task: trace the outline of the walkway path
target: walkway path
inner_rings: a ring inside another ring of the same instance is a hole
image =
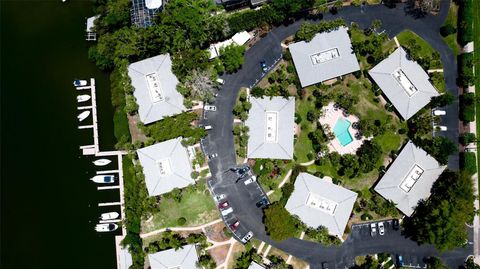
[[[199,226],[185,227],[177,227],[163,228],[155,230],[151,232],[139,234],[141,238],[145,238],[151,236],[159,234],[168,230],[171,231],[192,231],[204,229],[206,227],[219,223],[223,221],[222,219],[218,219],[213,221]]]

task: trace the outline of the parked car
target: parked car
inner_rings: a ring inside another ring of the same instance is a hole
[[[401,255],[398,255],[397,258],[397,262],[400,267],[402,267],[404,265],[403,258]]]
[[[217,206],[219,207],[217,208],[224,209],[230,206],[228,202],[229,201],[225,201],[221,203]]]
[[[378,225],[379,234],[382,235],[386,234],[385,233],[384,223],[383,222],[379,222]]]
[[[329,267],[327,262],[323,262],[322,264],[322,268],[324,269],[328,269]]]
[[[393,219],[392,221],[392,225],[394,230],[399,230],[400,226],[399,224],[399,220],[397,219]]]
[[[241,242],[245,244],[246,243],[253,237],[253,233],[251,231],[247,233],[241,240]]]
[[[256,177],[254,174],[252,177],[244,181],[244,184],[247,185],[252,183],[256,181]]]
[[[218,155],[217,153],[213,153],[209,155],[208,156],[209,160],[216,158]]]
[[[204,126],[205,131],[206,130],[210,130],[214,128],[210,125],[208,125]]]
[[[239,220],[234,220],[236,221],[229,226],[231,229],[231,230],[235,231],[238,227],[240,223]]]
[[[216,81],[218,83],[221,85],[225,84],[224,83],[224,80],[220,78],[217,78]]]
[[[230,206],[229,208],[222,210],[221,211],[222,216],[224,216],[224,217],[234,212],[233,211],[233,210]]]
[[[206,111],[215,111],[217,110],[216,106],[210,105],[205,105],[204,108]]]
[[[447,126],[435,126],[437,130],[442,131],[447,131]]]
[[[226,198],[226,195],[224,194],[218,194],[220,195],[216,195],[213,197],[214,199],[217,203]]]
[[[266,198],[268,197],[263,196],[265,197],[261,197],[263,198],[257,202],[256,205],[257,207],[262,208],[266,207],[269,203],[268,199]]]
[[[268,70],[268,66],[267,68],[266,62],[265,60],[261,60],[260,63],[261,68],[264,73],[266,73]]]
[[[371,234],[372,238],[374,236],[376,236],[377,232],[376,223],[371,223],[370,226],[371,230]]]
[[[434,111],[433,109],[433,115],[436,116],[441,116],[446,115],[446,111],[444,110],[435,109]]]

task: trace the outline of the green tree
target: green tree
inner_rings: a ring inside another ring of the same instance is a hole
[[[231,73],[235,72],[243,65],[244,61],[244,56],[245,48],[244,46],[240,46],[233,44],[230,45],[225,47],[220,48],[220,58],[222,61],[224,65],[225,69],[227,73]]]
[[[367,173],[373,170],[377,164],[377,163],[380,159],[382,152],[381,147],[374,141],[365,141],[357,151],[358,161],[360,170],[364,173]]]
[[[265,227],[267,232],[273,240],[280,241],[287,239],[295,235],[298,231],[297,227],[298,221],[293,217],[290,214],[284,207],[281,203],[276,202],[264,209],[264,221]]]
[[[446,170],[434,184],[431,190],[431,194],[430,199],[419,203],[412,218],[407,220],[405,227],[407,232],[414,239],[420,243],[425,243],[434,244],[436,248],[442,251],[449,250],[463,245],[467,239],[467,231],[465,227],[465,223],[472,223],[475,212],[473,202],[475,198],[471,179],[467,174]]]
[[[447,138],[442,136],[438,136],[430,140],[422,140],[420,143],[425,151],[431,155],[441,164],[448,164],[448,157],[457,151],[457,145]]]
[[[445,266],[439,258],[435,257],[429,257],[426,262],[427,268],[428,269],[447,269],[450,267]]]

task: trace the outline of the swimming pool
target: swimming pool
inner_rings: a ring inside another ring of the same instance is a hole
[[[339,141],[342,146],[345,146],[349,144],[353,141],[353,139],[348,129],[351,124],[350,121],[347,120],[343,118],[339,118],[336,123],[333,129],[333,131],[336,137]]]

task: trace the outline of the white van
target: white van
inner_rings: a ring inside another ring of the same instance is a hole
[[[208,125],[204,126],[205,131],[206,130],[210,130],[214,128],[210,125]]]

